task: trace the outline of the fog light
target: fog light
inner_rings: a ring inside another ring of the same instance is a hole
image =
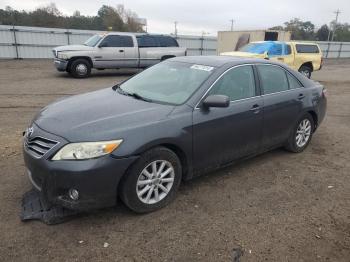
[[[78,190],[74,189],[69,189],[68,193],[69,197],[73,200],[78,200],[79,198],[79,194]]]

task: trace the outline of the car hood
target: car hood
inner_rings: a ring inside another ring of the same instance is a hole
[[[95,48],[93,47],[92,47],[84,45],[67,45],[63,46],[59,46],[54,48],[54,50],[58,52],[69,51],[87,51],[92,50]]]
[[[71,142],[111,140],[122,138],[125,133],[131,129],[144,127],[166,119],[169,113],[174,109],[174,105],[167,105],[148,102],[120,94],[111,88],[108,88],[97,91],[71,97],[52,103],[39,112],[34,121],[40,128],[46,131],[62,137]]]
[[[220,55],[231,56],[243,57],[256,58],[265,58],[265,54],[259,54],[247,52],[233,51],[235,52],[226,52],[220,53]]]

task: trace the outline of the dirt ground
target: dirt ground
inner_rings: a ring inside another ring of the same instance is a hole
[[[19,218],[21,195],[32,187],[25,173],[21,150],[21,133],[38,110],[58,98],[107,87],[130,76],[134,71],[122,72],[114,70],[98,72],[88,79],[77,80],[55,71],[51,60],[27,60],[22,61],[0,61],[0,261],[7,261],[218,261],[233,261],[234,250],[239,249],[243,251],[242,261],[350,261],[350,60],[327,61],[323,70],[314,74],[313,78],[323,83],[328,89],[328,108],[327,117],[314,136],[312,142],[305,152],[298,154],[277,150],[183,184],[175,201],[167,207],[151,214],[135,215],[120,203],[114,208],[94,212],[56,226],[49,226],[37,221],[22,223]]]

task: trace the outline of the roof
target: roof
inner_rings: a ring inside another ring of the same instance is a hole
[[[242,62],[245,62],[252,59],[240,57],[226,56],[179,56],[181,57],[176,57],[171,59],[171,61],[181,62],[188,63],[205,65],[215,67],[220,67],[226,64],[230,63],[234,64],[238,64]]]
[[[317,45],[317,43],[316,42],[312,42],[296,41],[254,41],[249,43],[268,43],[283,44],[283,43],[288,44],[298,44],[313,45]]]

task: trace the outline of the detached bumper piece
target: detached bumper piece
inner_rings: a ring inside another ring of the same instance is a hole
[[[73,216],[80,212],[68,209],[58,206],[53,206],[48,203],[39,191],[32,189],[23,195],[22,202],[22,206],[20,216],[21,221],[34,220],[40,220],[46,224],[51,225],[62,223],[69,220],[73,218]]]

